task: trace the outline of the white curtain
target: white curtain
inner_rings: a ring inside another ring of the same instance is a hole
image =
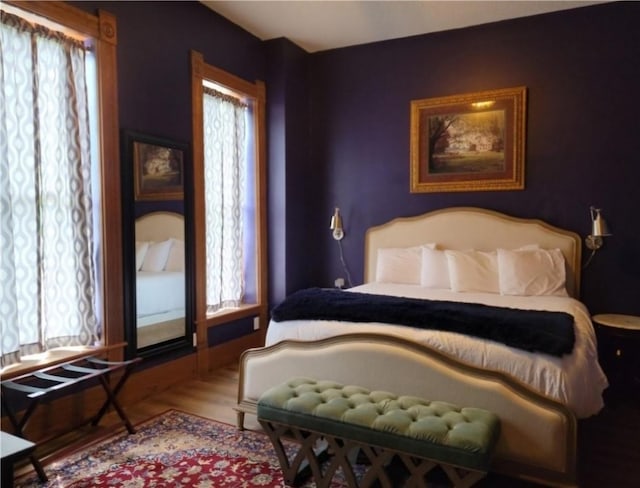
[[[226,307],[237,307],[242,303],[245,289],[243,262],[243,205],[246,196],[247,114],[247,106],[236,98],[218,92],[204,86],[203,110],[204,114],[204,144],[206,240],[206,295],[207,311],[210,313]]]
[[[42,27],[33,25],[11,14],[1,11],[0,38],[0,281],[0,316],[1,358],[3,366],[19,361],[21,355],[41,352],[53,347],[94,344],[98,338],[97,296],[92,215],[91,168],[87,91],[85,75],[85,48],[82,43]]]

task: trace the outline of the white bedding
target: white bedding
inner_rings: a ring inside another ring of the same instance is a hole
[[[384,283],[370,283],[349,289],[355,292],[479,303],[495,306],[536,310],[563,311],[574,315],[576,339],[573,352],[560,358],[540,353],[533,353],[510,347],[500,343],[449,332],[426,330],[380,323],[355,324],[346,322],[310,320],[297,320],[278,323],[272,320],[267,331],[266,346],[288,339],[310,341],[347,333],[362,332],[374,332],[403,337],[435,348],[468,363],[487,369],[497,370],[508,374],[528,385],[536,391],[568,406],[578,418],[585,418],[598,413],[603,406],[602,392],[609,384],[598,363],[595,333],[586,307],[579,301],[569,297],[549,296],[507,296],[485,293],[456,293],[449,290],[430,289],[416,285],[404,285]]]
[[[184,311],[185,305],[185,285],[184,272],[180,271],[169,271],[153,272],[137,271],[136,288],[136,304],[138,317],[164,313],[176,310],[180,310]]]

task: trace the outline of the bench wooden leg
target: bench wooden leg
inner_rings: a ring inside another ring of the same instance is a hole
[[[468,488],[472,486],[486,475],[486,473],[478,471],[468,470],[447,465],[442,465],[442,467],[455,488]]]
[[[469,488],[485,476],[485,472],[461,468],[414,456],[393,450],[367,445],[351,440],[262,419],[258,419],[270,439],[275,450],[282,470],[285,483],[292,486],[299,486],[311,475],[317,488],[329,488],[337,470],[341,469],[349,488],[395,488],[398,484],[398,479],[391,474],[394,464],[397,468],[395,475],[401,475],[405,479],[401,486],[409,488],[428,488],[427,474],[436,467],[441,467],[455,488]],[[357,464],[367,465],[359,480],[355,473],[353,455],[358,449],[361,453]],[[289,457],[282,440],[287,439],[297,444],[297,450]],[[324,440],[327,449],[317,450],[318,442]]]
[[[326,435],[324,438],[328,446],[328,451],[331,455],[330,461],[324,471],[319,471],[319,475],[314,477],[316,484],[320,483],[325,487],[329,487],[334,476],[339,468],[342,468],[343,473],[349,487],[358,486],[352,467],[350,460],[350,455],[353,450],[353,445],[346,440]]]
[[[378,481],[383,488],[393,488],[394,486],[386,468],[389,466],[395,455],[394,452],[365,445],[359,445],[362,453],[368,462],[369,467],[363,476],[360,485],[362,488],[374,486]]]
[[[428,459],[422,459],[403,454],[397,455],[409,472],[409,477],[406,483],[407,487],[423,488],[427,488],[426,475],[433,469],[439,465],[436,462]]]
[[[287,485],[298,486],[311,476],[315,479],[321,479],[322,464],[328,457],[326,448],[318,450],[316,446],[317,436],[298,429],[291,429],[287,426],[272,422],[260,421],[260,423],[270,439],[276,453],[283,475],[284,480]],[[283,442],[284,438],[289,438],[296,443],[299,447],[292,457],[288,455]]]

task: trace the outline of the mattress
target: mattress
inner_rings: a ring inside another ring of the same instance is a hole
[[[562,403],[572,410],[578,418],[586,418],[599,412],[604,405],[602,394],[609,383],[598,362],[596,337],[589,313],[584,304],[570,297],[550,296],[507,296],[485,293],[457,293],[450,290],[431,289],[415,285],[405,285],[385,283],[370,283],[352,288],[348,291],[416,298],[457,301],[520,309],[557,311],[571,314],[575,320],[575,344],[572,352],[561,357],[524,351],[496,342],[455,333],[379,323],[355,323],[321,320],[297,320],[278,322],[272,320],[267,331],[266,346],[288,339],[310,341],[350,333],[380,333],[405,338],[431,347],[462,361],[482,368],[505,373],[525,384],[538,393]]]

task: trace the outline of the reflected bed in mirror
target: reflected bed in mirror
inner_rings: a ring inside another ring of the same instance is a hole
[[[136,300],[136,313],[137,347],[141,349],[149,346],[185,336],[185,305],[186,301],[185,284],[185,264],[184,241],[185,225],[183,215],[171,212],[154,212],[138,217],[135,224]]]

